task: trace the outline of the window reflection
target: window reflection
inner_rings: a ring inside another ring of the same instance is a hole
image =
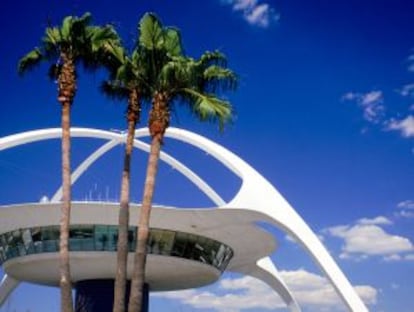
[[[222,271],[226,268],[234,253],[231,248],[217,241],[204,237],[193,234],[160,229],[151,229],[147,249],[149,254],[161,255],[179,257],[205,263],[213,266]],[[9,232],[0,235],[0,263],[16,257],[32,254],[48,252],[58,252],[59,248],[59,226],[47,226],[27,229],[22,229]],[[118,227],[110,225],[71,225],[69,233],[69,251],[116,251],[118,231]],[[130,227],[128,234],[128,246],[131,253],[135,250],[136,227]]]

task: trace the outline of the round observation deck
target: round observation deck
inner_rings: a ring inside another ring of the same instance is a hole
[[[210,283],[216,280],[224,270],[232,257],[233,253],[231,248],[213,239],[189,233],[151,228],[148,247],[148,273],[150,285],[153,290],[163,290],[193,287]],[[19,279],[46,285],[58,286],[59,276],[58,266],[59,262],[59,226],[44,226],[16,230],[0,234],[0,261],[8,273]],[[118,230],[116,225],[71,225],[69,235],[69,246],[73,281],[96,279],[108,279],[115,277],[116,267],[116,253]],[[128,235],[130,254],[135,250],[137,227],[130,227]],[[128,268],[132,268],[132,253],[130,255]],[[197,281],[192,277],[198,272]]]
[[[268,233],[253,225],[258,216],[254,213],[243,211],[237,216],[229,211],[214,209],[182,209],[163,207],[153,207],[149,242],[147,246],[148,254],[146,272],[146,281],[153,291],[175,290],[198,287],[209,284],[217,280],[224,270],[242,266],[247,261],[254,262],[275,250],[275,242]],[[16,279],[39,284],[55,286],[59,285],[59,231],[60,203],[37,203],[8,206],[3,206],[0,210],[0,261],[6,273]],[[116,254],[119,204],[100,202],[73,202],[72,207],[69,241],[71,275],[74,282],[99,279],[114,279],[116,271]],[[133,255],[137,228],[132,224],[137,221],[140,205],[131,205],[129,236],[128,276],[131,276],[133,265]],[[266,243],[255,244],[258,240]]]

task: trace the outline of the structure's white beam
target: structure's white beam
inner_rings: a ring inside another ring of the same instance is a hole
[[[269,256],[259,260],[254,264],[245,265],[232,271],[242,273],[251,276],[260,280],[264,282],[270,286],[281,298],[290,310],[292,312],[301,312],[301,309],[294,297],[275,266]]]
[[[111,140],[103,145],[94,152],[81,163],[73,172],[71,176],[71,183],[74,184],[78,179],[89,167],[91,165],[104,154],[110,150],[120,142],[117,140]],[[56,202],[61,200],[62,194],[62,185],[56,192],[51,199],[51,202]]]
[[[73,172],[72,179],[73,184],[89,167],[93,163],[117,144],[125,142],[126,138],[125,133],[117,133],[109,131],[85,128],[71,128],[71,137],[86,137],[111,140],[93,153]],[[0,138],[0,151],[17,146],[28,143],[61,137],[61,128],[53,128],[51,129],[46,129],[30,131]],[[180,172],[202,191],[206,196],[212,200],[215,205],[222,206],[226,202],[202,179],[194,172],[176,159],[161,151],[160,158],[168,164]],[[148,152],[149,148],[148,144],[135,139],[134,144],[135,147]],[[148,136],[148,132],[147,128],[136,129],[136,138]],[[51,201],[58,201],[61,197],[61,188],[53,196]]]
[[[19,285],[20,281],[17,280],[5,274],[3,277],[2,281],[0,283],[0,307],[2,306],[8,297],[15,288]]]

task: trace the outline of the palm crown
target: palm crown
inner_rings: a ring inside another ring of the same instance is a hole
[[[206,52],[197,60],[184,55],[180,33],[177,29],[169,27],[163,27],[158,18],[153,13],[148,13],[140,20],[140,31],[139,44],[146,62],[146,67],[149,91],[154,99],[159,95],[165,100],[167,113],[169,112],[174,104],[178,103],[187,105],[192,113],[202,121],[218,121],[221,129],[232,117],[232,109],[229,102],[219,97],[218,93],[227,89],[234,89],[237,85],[237,77],[231,69],[226,68],[226,57],[218,51]],[[167,119],[166,127],[169,125],[169,113]]]
[[[51,62],[49,73],[51,78],[56,79],[61,72],[62,66],[67,59],[71,60],[76,66],[79,62],[87,69],[96,69],[98,66],[111,64],[113,56],[111,52],[119,43],[119,37],[111,25],[107,25],[103,27],[90,25],[92,17],[90,13],[86,13],[80,17],[68,16],[64,19],[60,27],[47,27],[40,46],[35,48],[24,56],[20,61],[18,65],[18,73],[23,74],[32,69],[44,61]]]

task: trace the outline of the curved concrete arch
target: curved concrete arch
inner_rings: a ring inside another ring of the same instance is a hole
[[[121,142],[117,141],[119,140],[111,140],[103,145],[94,152],[83,161],[73,172],[71,176],[71,180],[72,186],[80,177],[90,166],[91,165],[103,155]],[[55,193],[52,197],[50,201],[52,202],[56,202],[60,200],[61,199],[63,190],[61,186]]]
[[[297,239],[310,254],[331,282],[340,296],[351,311],[360,312],[368,311],[364,304],[327,251],[309,227],[297,213],[271,184],[249,165],[233,153],[221,146],[199,135],[181,129],[169,128],[165,136],[185,142],[207,152],[221,162],[242,179],[242,186],[234,198],[228,203],[220,206],[221,209],[245,209],[259,212],[268,217],[268,221],[279,227]],[[44,129],[16,135],[0,139],[0,150],[22,144],[47,138],[60,137],[60,129]],[[279,286],[272,286],[280,293],[286,291],[292,299],[286,302],[294,312],[293,297],[278,275],[276,267],[258,266],[261,271],[262,280],[270,284],[269,276],[264,277],[263,271],[267,271],[278,282]],[[109,140],[118,138],[119,134],[107,131],[93,129],[73,128],[72,135],[79,137],[103,138]],[[137,136],[148,136],[148,129],[137,130]],[[257,189],[261,190],[261,196],[252,196]],[[181,171],[185,176],[189,178],[187,173]]]
[[[71,135],[74,137],[86,137],[111,140],[102,146],[88,157],[74,172],[73,177],[73,182],[95,161],[114,146],[120,142],[125,142],[125,134],[94,129],[76,128],[71,128]],[[0,138],[0,150],[2,150],[23,144],[32,142],[61,137],[61,128],[44,129],[27,132]],[[209,186],[199,177],[187,167],[182,164],[172,157],[162,152],[160,158],[168,163],[178,170],[198,187],[218,206],[225,206],[224,200]],[[293,302],[297,305],[292,295],[279,276],[274,275],[274,285],[279,285],[275,290],[279,293],[285,294],[281,296],[289,307]],[[148,130],[145,128],[136,130],[135,137],[141,137],[148,136]],[[135,140],[134,145],[140,149],[149,150],[148,144]],[[59,189],[53,197],[52,201],[57,200],[60,196]],[[0,293],[5,293],[6,287],[0,287]],[[231,168],[231,162],[227,163],[224,158],[224,163]],[[170,132],[173,134],[178,130],[172,128]],[[223,162],[223,158],[217,157],[216,158]],[[234,167],[233,171],[238,168]]]
[[[300,312],[301,310],[297,302],[289,297],[291,296],[290,292],[285,292],[288,288],[280,274],[275,265],[272,261],[270,257],[266,257],[257,261],[256,265],[257,269],[255,274],[262,280],[267,282],[274,290],[281,289],[286,290],[280,294],[281,296],[287,304],[292,312]]]
[[[6,274],[5,274],[3,278],[0,283],[0,307],[2,306],[8,297],[19,284],[21,282],[17,280]]]
[[[275,225],[296,238],[319,266],[349,309],[355,312],[368,312],[367,308],[355,291],[350,283],[316,235],[294,209],[270,183],[254,169],[240,158],[228,150],[214,142],[194,133],[180,129],[170,128],[166,135],[175,139],[186,142],[203,150],[220,161],[227,167],[242,179],[242,185],[239,191],[233,199],[224,206],[218,208],[223,209],[246,209],[259,212],[270,217],[267,221]],[[254,196],[257,192],[260,189],[260,196]]]
[[[82,137],[102,139],[106,139],[110,141],[91,154],[72,174],[72,184],[100,157],[116,145],[126,141],[126,134],[87,128],[71,128],[71,137]],[[28,143],[57,138],[61,137],[61,128],[52,128],[50,129],[44,129],[25,132],[0,138],[0,151],[3,150]],[[225,202],[210,186],[193,171],[177,160],[164,152],[161,152],[160,159],[175,168],[187,178],[195,185],[209,198],[217,205],[222,206]],[[148,152],[149,148],[148,144],[135,139],[134,144],[135,147]],[[136,129],[135,134],[136,138],[148,136],[148,131],[146,128]],[[61,189],[58,189],[53,196],[51,201],[58,201],[61,197]]]
[[[270,258],[271,257],[266,257],[259,260],[254,264],[249,264],[238,269],[233,271],[254,277],[264,282],[269,285],[272,289],[276,291],[285,303],[289,309],[293,312],[300,312],[301,309],[289,290],[288,286],[287,286],[276,267]]]

